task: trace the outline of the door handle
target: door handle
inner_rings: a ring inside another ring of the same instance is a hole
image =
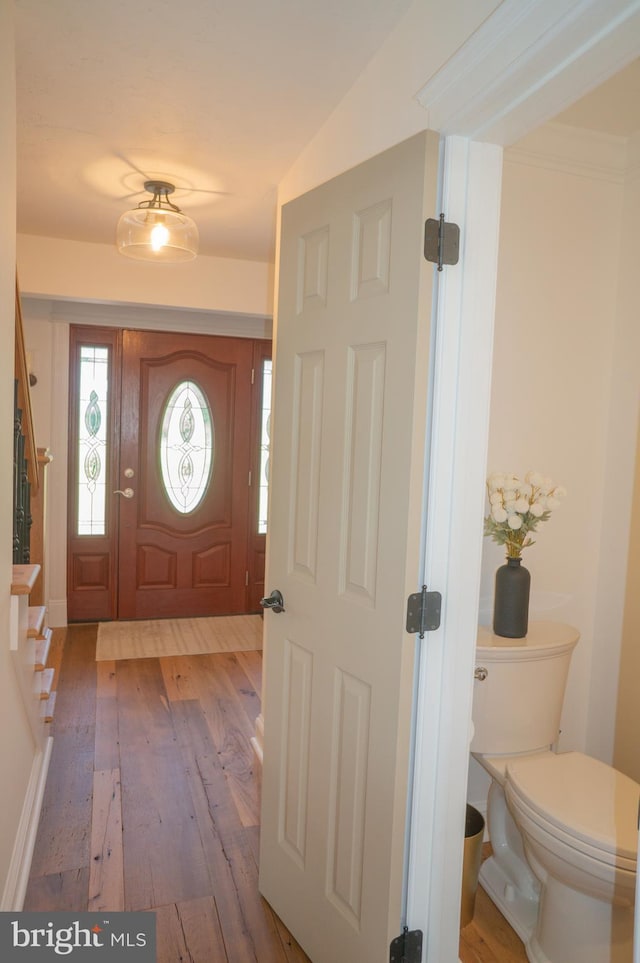
[[[126,498],[130,499],[134,497],[134,490],[131,488],[127,488],[124,490],[116,490],[112,493],[115,494],[121,495]]]
[[[284,600],[281,592],[277,589],[272,591],[269,596],[261,599],[260,602],[261,606],[266,609],[270,609],[275,613],[280,613],[285,611],[284,606]]]

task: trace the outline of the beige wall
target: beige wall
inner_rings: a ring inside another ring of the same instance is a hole
[[[566,621],[579,627],[581,638],[573,657],[562,723],[561,748],[578,748],[611,762],[613,749],[636,432],[638,421],[637,359],[640,349],[636,310],[631,312],[627,276],[640,251],[637,239],[626,235],[628,143],[622,139],[604,139],[551,125],[505,152],[501,237],[488,468],[523,472],[534,467],[568,488],[565,504],[539,529],[535,545],[525,552],[525,564],[532,573],[531,618]],[[500,547],[485,539],[480,621],[490,623],[495,569],[503,561]]]
[[[573,656],[562,718],[561,749],[577,748],[611,763],[613,753],[638,412],[637,360],[640,355],[640,327],[637,323],[637,290],[633,310],[628,278],[637,276],[639,241],[627,233],[629,142],[547,124],[505,152],[488,468],[523,473],[532,468],[551,476],[569,490],[564,504],[537,532],[535,545],[524,552],[524,563],[532,575],[530,618],[563,621],[577,626],[582,636]],[[501,548],[485,538],[483,558],[480,623],[491,623],[495,569],[503,562]],[[476,763],[471,762],[469,800],[481,804],[487,782]]]
[[[428,127],[428,115],[415,96],[466,40],[500,4],[500,0],[450,0],[445,4],[436,0],[414,0],[407,12],[327,121],[310,142],[279,186],[279,200],[281,204]]]
[[[624,616],[615,738],[614,765],[640,783],[640,701],[638,697],[640,673],[640,486],[640,457],[636,457],[636,466],[633,511],[630,532],[631,536]],[[638,452],[640,456],[640,431],[638,437]]]
[[[2,774],[0,794],[0,910],[16,909],[12,902],[15,880],[10,878],[10,870],[15,873],[16,867],[12,862],[36,752],[36,748],[19,693],[14,667],[9,648],[12,518],[11,497],[0,500],[0,731],[4,737],[0,739],[0,770]],[[7,413],[13,411],[13,356],[15,288],[15,94],[13,32],[13,3],[9,0],[0,0],[0,168],[3,178],[3,202],[0,209],[0,324],[3,349],[0,353],[0,411]],[[0,491],[12,492],[12,467],[13,461],[12,420],[5,416],[0,422]]]
[[[629,561],[626,580],[626,597],[623,622],[615,737],[614,765],[640,782],[640,701],[638,697],[640,673],[640,429],[637,438],[632,511],[629,542]],[[637,270],[638,260],[637,226],[640,216],[640,174],[636,166],[635,176],[629,180],[625,193],[625,221],[622,256],[625,264],[624,280],[621,293],[630,324],[637,328],[640,311],[640,275]],[[633,372],[633,398],[630,404],[638,404],[639,366],[640,355],[633,345],[625,344],[624,349],[628,364]]]
[[[144,305],[159,305],[197,311],[213,311],[270,317],[273,300],[273,266],[262,262],[201,256],[187,263],[169,265],[158,271],[158,265],[128,259],[119,255],[114,245],[95,244],[19,234],[17,252],[21,291],[26,295],[63,300]]]

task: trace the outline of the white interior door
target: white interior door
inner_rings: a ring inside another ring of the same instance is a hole
[[[265,730],[260,875],[260,889],[315,963],[389,960],[389,942],[400,932],[415,639],[405,632],[406,597],[418,587],[424,472],[433,268],[423,258],[424,219],[435,215],[438,135],[423,132],[286,205],[283,211],[276,348],[272,485],[266,588],[284,594],[284,613],[266,612],[264,703]]]

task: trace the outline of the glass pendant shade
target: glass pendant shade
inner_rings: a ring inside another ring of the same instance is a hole
[[[141,202],[136,209],[127,211],[120,217],[117,228],[117,245],[119,253],[134,259],[159,262],[177,262],[191,260],[197,255],[199,239],[197,224],[167,199],[167,194],[173,191],[173,186],[162,182],[146,182],[145,189],[154,193],[153,200]]]

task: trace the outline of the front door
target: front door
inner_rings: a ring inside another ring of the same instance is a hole
[[[424,219],[435,214],[438,141],[434,134],[420,134],[286,205],[283,211],[275,374],[273,461],[266,590],[280,590],[285,608],[265,615],[264,756],[260,875],[260,889],[315,963],[387,962],[390,942],[401,930],[409,754],[413,684],[414,638],[405,632],[407,596],[418,588],[423,501],[433,268],[422,258]]]
[[[249,339],[216,338],[214,353],[209,337],[124,331],[119,490],[134,490],[133,498],[119,497],[119,618],[130,619],[238,613],[246,610],[246,558],[249,493],[252,343]]]
[[[75,389],[71,430],[80,432],[70,448],[72,506],[70,512],[69,619],[108,618],[130,619],[198,616],[246,612],[255,535],[250,529],[255,520],[258,491],[250,485],[257,450],[255,397],[259,387],[252,375],[254,355],[263,343],[247,339],[151,332],[75,329],[72,336],[72,383]]]

